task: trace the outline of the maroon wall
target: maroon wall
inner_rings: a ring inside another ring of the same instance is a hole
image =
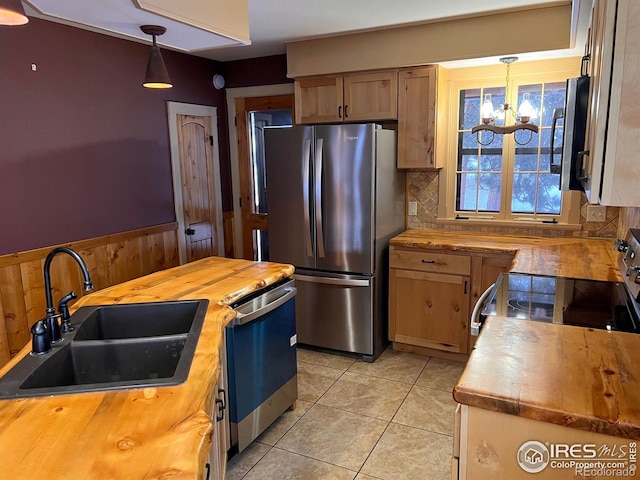
[[[221,72],[221,63],[164,50],[163,54],[174,85],[170,90],[149,90],[141,86],[149,50],[145,45],[32,18],[27,25],[20,27],[0,27],[0,255],[159,224],[175,220],[171,175],[166,101],[174,101],[217,106],[223,192],[229,210],[231,203],[228,142],[224,93],[213,88],[211,81],[213,74]],[[31,64],[37,65],[37,71],[32,71]]]
[[[287,66],[286,59],[286,54],[278,55],[242,60],[224,62],[222,66],[225,78],[225,84],[227,88],[244,87],[262,85],[268,85],[286,83],[290,83],[294,80],[286,77]]]
[[[141,86],[149,51],[146,45],[32,18],[27,25],[19,27],[0,27],[0,255],[175,221],[167,117],[167,100],[218,107],[218,128],[223,211],[232,210],[232,198],[226,105],[224,92],[213,89],[211,80],[215,73],[223,73],[228,88],[292,82],[286,76],[286,55],[280,55],[222,63],[165,50],[163,55],[174,85],[170,90],[149,90]]]

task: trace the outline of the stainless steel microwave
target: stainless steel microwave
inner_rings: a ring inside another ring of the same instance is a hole
[[[588,103],[589,99],[589,87],[590,77],[583,75],[579,77],[567,79],[566,88],[566,99],[564,109],[560,108],[554,109],[551,137],[551,173],[560,174],[560,184],[561,190],[584,190],[582,182],[583,156],[588,154],[585,150],[585,139]],[[562,147],[556,147],[556,134],[558,124],[562,118],[564,120],[562,140]]]

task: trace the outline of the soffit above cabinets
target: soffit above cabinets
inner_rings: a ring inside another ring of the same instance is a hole
[[[156,40],[163,47],[223,62],[286,53],[285,44],[304,40],[393,28],[479,16],[494,15],[504,12],[550,7],[556,5],[571,5],[574,13],[594,0],[493,0],[486,2],[475,0],[458,0],[446,2],[439,0],[255,0],[23,0],[27,15],[108,35],[148,44],[150,39],[139,30],[141,24],[164,25],[168,31]],[[518,34],[536,38],[546,36],[545,26],[526,22],[519,26]],[[500,26],[487,37],[477,39],[479,43],[493,43],[510,44],[510,39]],[[572,24],[572,32],[579,30]]]
[[[140,25],[149,24],[157,24],[166,27],[168,31],[156,40],[161,46],[184,52],[197,52],[202,50],[230,46],[250,44],[249,31],[248,0],[167,0],[24,0],[28,15],[63,23],[110,35],[149,43],[149,36],[141,32]]]

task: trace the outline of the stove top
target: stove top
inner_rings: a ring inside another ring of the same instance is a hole
[[[591,328],[640,333],[640,229],[630,229],[624,239],[615,240],[614,247],[619,252],[619,268],[624,281],[618,282],[510,273],[501,274],[496,283],[490,291],[485,292],[473,312],[471,322],[471,331],[474,336],[478,334],[484,320],[488,316],[501,316],[526,320]]]
[[[633,307],[634,300],[629,296],[624,283],[509,273],[501,275],[485,305],[482,316],[495,315],[542,322],[621,331],[640,333],[640,324],[637,320],[637,315]]]

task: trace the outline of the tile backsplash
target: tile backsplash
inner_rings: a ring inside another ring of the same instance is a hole
[[[629,208],[607,207],[606,222],[590,222],[586,221],[587,199],[583,194],[581,205],[581,217],[582,231],[571,231],[559,229],[526,228],[512,227],[461,225],[436,225],[438,211],[439,171],[408,171],[407,176],[407,202],[417,201],[417,215],[408,216],[407,228],[428,228],[461,231],[473,231],[533,236],[570,236],[616,238],[619,229],[620,217],[623,216],[624,223],[636,226],[640,225],[640,208]]]

